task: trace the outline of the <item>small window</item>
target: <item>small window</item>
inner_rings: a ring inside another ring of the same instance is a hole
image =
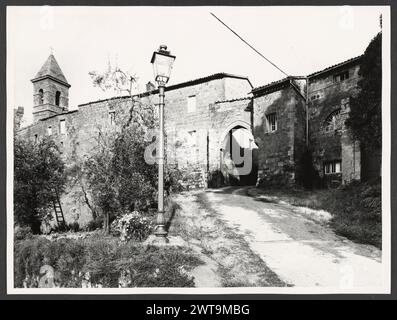
[[[47,130],[47,132],[49,136],[52,135],[52,128],[50,125]]]
[[[324,173],[327,174],[331,174],[340,173],[341,171],[341,161],[337,160],[338,161],[329,161],[324,163]]]
[[[63,120],[60,120],[59,126],[60,124],[59,131],[60,129],[60,134],[66,134],[66,122],[63,118]]]
[[[35,143],[39,142],[38,141],[38,134],[36,134],[34,135],[35,139]]]
[[[115,125],[115,111],[110,111],[109,113],[109,117],[110,123],[111,125]]]
[[[267,132],[275,132],[277,129],[277,118],[276,113],[274,113],[266,115],[266,126]]]
[[[58,107],[60,104],[60,99],[61,93],[60,91],[56,91],[55,99],[55,103]]]
[[[39,92],[39,103],[40,105],[44,103],[44,94],[43,89],[40,89]]]
[[[187,112],[190,113],[195,112],[196,110],[196,97],[194,94],[193,96],[189,96],[187,99]]]
[[[328,116],[325,121],[324,127],[326,132],[330,132],[335,131],[339,129],[341,124],[340,121],[340,115],[341,109],[337,109]]]
[[[197,140],[196,130],[190,130],[192,131],[188,131],[188,145],[192,147],[195,146],[196,146]]]
[[[349,79],[349,71],[344,71],[344,72],[334,75],[334,82],[339,82],[343,81],[347,79]]]

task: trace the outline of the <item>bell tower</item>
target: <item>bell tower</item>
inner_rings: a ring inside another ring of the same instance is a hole
[[[33,121],[36,122],[44,118],[67,111],[68,111],[69,89],[71,86],[67,81],[53,54],[50,54],[46,61],[34,78],[31,80],[33,84]]]

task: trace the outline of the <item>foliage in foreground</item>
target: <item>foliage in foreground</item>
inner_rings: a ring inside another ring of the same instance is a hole
[[[121,241],[129,241],[127,240],[141,241],[145,240],[152,232],[154,228],[154,216],[142,216],[139,212],[135,211],[134,212],[125,214],[118,218],[114,220],[111,226],[112,234],[119,237]]]
[[[103,287],[118,287],[121,275],[129,275],[128,287],[191,287],[195,285],[192,277],[185,272],[202,263],[197,257],[185,249],[168,247],[162,248],[150,246],[135,245],[130,242],[122,243],[112,238],[93,237],[82,240],[61,239],[56,241],[51,241],[39,236],[26,240],[16,241],[14,252],[14,279],[16,287],[23,287],[24,283],[29,287],[38,287],[40,268],[44,265],[50,265],[55,269],[57,277],[56,281],[60,287],[81,287],[88,274],[90,275],[90,280],[93,286],[101,285]]]
[[[14,144],[14,215],[16,224],[25,227],[30,227],[33,233],[40,233],[41,220],[48,218],[48,209],[52,204],[54,197],[54,193],[53,189],[56,188],[60,194],[65,186],[66,180],[64,172],[64,165],[57,147],[54,141],[46,138],[35,142],[28,140],[23,140],[15,137]]]

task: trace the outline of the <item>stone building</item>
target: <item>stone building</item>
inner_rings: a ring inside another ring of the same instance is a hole
[[[349,112],[349,99],[357,93],[357,86],[359,66],[361,55],[305,77],[289,77],[252,90],[254,105],[254,136],[258,144],[258,183],[262,184],[271,183],[275,179],[275,183],[293,184],[302,180],[304,174],[308,174],[305,170],[305,153],[309,151],[312,164],[320,184],[328,186],[350,181],[354,179],[360,179],[360,149],[357,142],[352,141],[344,124]]]
[[[165,129],[167,138],[167,158],[172,159],[184,175],[184,182],[187,187],[212,187],[228,184],[257,184],[263,186],[277,184],[290,185],[299,184],[304,177],[308,153],[320,183],[327,186],[343,183],[360,178],[360,149],[357,143],[351,140],[344,124],[349,111],[349,98],[356,94],[360,56],[304,77],[289,77],[254,89],[247,77],[220,73],[166,87]],[[67,164],[79,163],[95,148],[99,135],[115,129],[113,99],[103,100],[80,104],[77,110],[69,111],[68,98],[70,86],[53,55],[50,56],[33,80],[33,106],[34,124],[17,130],[20,136],[30,139],[38,139],[49,135],[57,142]],[[75,186],[71,186],[62,197],[62,205],[65,211],[79,212],[79,217],[90,216],[84,201],[75,202],[81,191]],[[149,83],[145,92],[134,97],[156,109],[158,91]],[[116,98],[127,106],[132,101],[130,96]],[[80,219],[80,225],[88,222]]]

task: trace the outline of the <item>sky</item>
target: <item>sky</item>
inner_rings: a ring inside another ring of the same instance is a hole
[[[210,12],[215,14],[269,59],[290,75],[306,75],[362,54],[370,41],[380,30],[379,15],[387,8],[379,6],[361,7],[340,6],[302,7],[146,7],[77,7],[21,6],[7,8],[7,106],[12,109],[22,105],[25,109],[24,126],[32,122],[33,87],[31,81],[52,51],[71,87],[69,91],[69,109],[74,110],[80,104],[109,97],[109,93],[105,93],[93,86],[89,71],[105,71],[108,61],[138,76],[139,91],[144,91],[146,82],[154,80],[150,60],[152,52],[164,43],[176,58],[169,84],[174,84],[202,77],[219,72],[248,76],[254,87],[266,84],[286,76],[247,46],[212,16]]]

